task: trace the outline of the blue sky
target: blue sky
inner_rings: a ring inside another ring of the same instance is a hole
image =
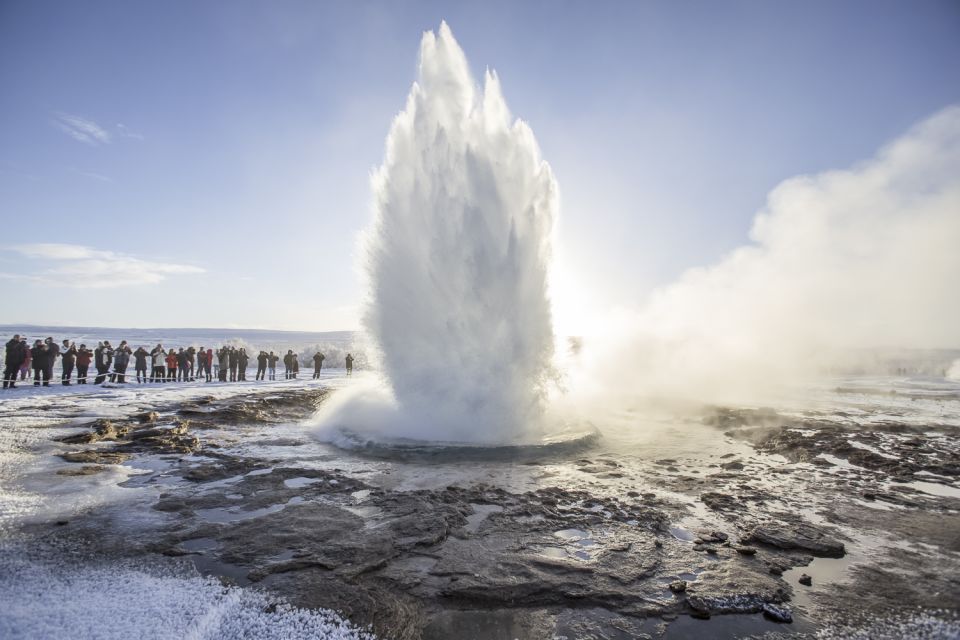
[[[960,3],[953,1],[882,2],[369,2],[59,2],[4,0],[0,10],[0,323],[136,326],[248,327],[315,330],[356,329],[362,292],[355,264],[357,235],[371,219],[368,177],[382,157],[384,138],[415,77],[420,33],[447,20],[478,76],[486,66],[497,70],[513,114],[529,122],[559,181],[562,198],[558,253],[595,308],[637,304],[689,267],[708,265],[746,241],[751,219],[771,189],[786,177],[853,165],[924,117],[960,99]]]

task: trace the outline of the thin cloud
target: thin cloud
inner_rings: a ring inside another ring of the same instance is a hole
[[[109,144],[113,138],[110,133],[94,121],[79,116],[60,112],[54,114],[55,119],[54,121],[57,126],[68,135],[78,141],[95,146],[99,144]]]
[[[204,273],[204,269],[196,266],[146,260],[110,251],[103,251],[80,245],[53,243],[38,243],[10,246],[7,250],[15,252],[27,258],[57,263],[34,273],[22,274],[2,273],[0,278],[21,280],[51,286],[59,286],[82,289],[93,288],[111,288],[159,283],[174,275],[186,275]]]
[[[139,140],[144,140],[144,137],[141,133],[134,131],[124,124],[122,123],[117,123],[116,127],[119,131],[121,136],[124,137]]]
[[[113,179],[108,176],[94,172],[90,171],[86,171],[75,168],[71,168],[71,171],[79,175],[95,180],[103,182],[112,183]]]

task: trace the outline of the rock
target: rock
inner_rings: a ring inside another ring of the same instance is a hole
[[[135,415],[134,417],[141,423],[155,423],[159,418],[159,414],[155,411],[147,411]]]
[[[93,464],[119,464],[132,457],[128,454],[106,451],[86,450],[84,451],[78,451],[68,452],[58,455],[67,462],[73,462]]]
[[[746,507],[744,503],[731,495],[717,492],[707,492],[700,495],[700,500],[709,508],[715,511],[745,511]]]
[[[58,440],[61,442],[72,444],[88,444],[98,442],[104,440],[116,440],[125,435],[129,431],[128,427],[119,426],[111,421],[104,419],[98,419],[89,425],[94,431],[65,437]]]
[[[106,467],[99,465],[84,465],[79,468],[72,467],[58,470],[56,474],[64,476],[81,476],[92,475],[104,471]]]
[[[770,603],[765,603],[762,608],[763,615],[767,618],[776,622],[783,623],[792,623],[792,613],[788,608]]]
[[[800,578],[799,579],[799,583],[806,586],[811,586],[812,584],[812,577],[806,574],[802,574]]]
[[[846,554],[844,544],[828,537],[826,533],[815,527],[803,524],[804,525],[762,525],[755,527],[745,540],[749,542],[758,542],[786,550],[799,549],[806,551],[816,556],[827,557],[842,557]]]
[[[668,586],[670,591],[674,593],[682,593],[686,591],[687,586],[687,582],[683,580],[677,580],[672,582]]]
[[[748,546],[744,545],[736,545],[733,547],[740,555],[752,556],[756,554],[757,550],[753,547]]]
[[[720,465],[722,469],[729,470],[741,470],[745,467],[741,462],[737,461],[732,461],[730,462],[724,463]]]
[[[723,532],[715,531],[705,532],[701,531],[698,535],[697,541],[708,544],[722,543],[728,540],[729,536]]]

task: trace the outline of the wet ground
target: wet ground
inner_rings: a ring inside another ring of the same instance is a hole
[[[55,564],[65,548],[81,563],[144,561],[190,570],[309,609],[333,609],[384,638],[603,638],[876,637],[957,637],[960,575],[960,386],[929,380],[882,379],[845,381],[771,407],[630,408],[596,418],[599,435],[556,446],[518,450],[421,449],[392,452],[387,447],[346,451],[316,439],[309,417],[347,381],[336,378],[233,391],[217,385],[167,393],[106,391],[94,398],[67,392],[3,401],[0,416],[5,431],[3,484],[5,553],[31,553],[31,562]],[[10,566],[0,568],[0,579],[17,582]]]

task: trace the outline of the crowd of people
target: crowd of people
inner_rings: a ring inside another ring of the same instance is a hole
[[[87,384],[88,378],[93,377],[93,384],[111,383],[126,383],[128,378],[140,384],[178,382],[211,381],[227,382],[246,381],[246,373],[251,357],[243,347],[223,346],[219,349],[189,346],[165,349],[161,343],[150,349],[140,346],[134,351],[125,339],[115,347],[106,339],[91,350],[84,344],[77,345],[66,339],[59,345],[50,337],[36,340],[31,348],[26,338],[15,335],[6,344],[3,388],[15,388],[17,381],[26,381],[32,369],[34,386],[49,386],[57,358],[61,359],[61,384],[70,385],[76,371],[76,384]],[[299,372],[299,357],[291,349],[282,357],[270,351],[261,350],[256,356],[256,380],[276,380],[277,365],[282,359],[285,379],[296,379]],[[313,379],[319,378],[325,356],[318,351],[313,357],[314,367]],[[345,359],[347,375],[352,375],[354,357],[348,353]],[[132,363],[134,370],[133,375],[127,373]],[[89,373],[92,364],[96,374]]]

